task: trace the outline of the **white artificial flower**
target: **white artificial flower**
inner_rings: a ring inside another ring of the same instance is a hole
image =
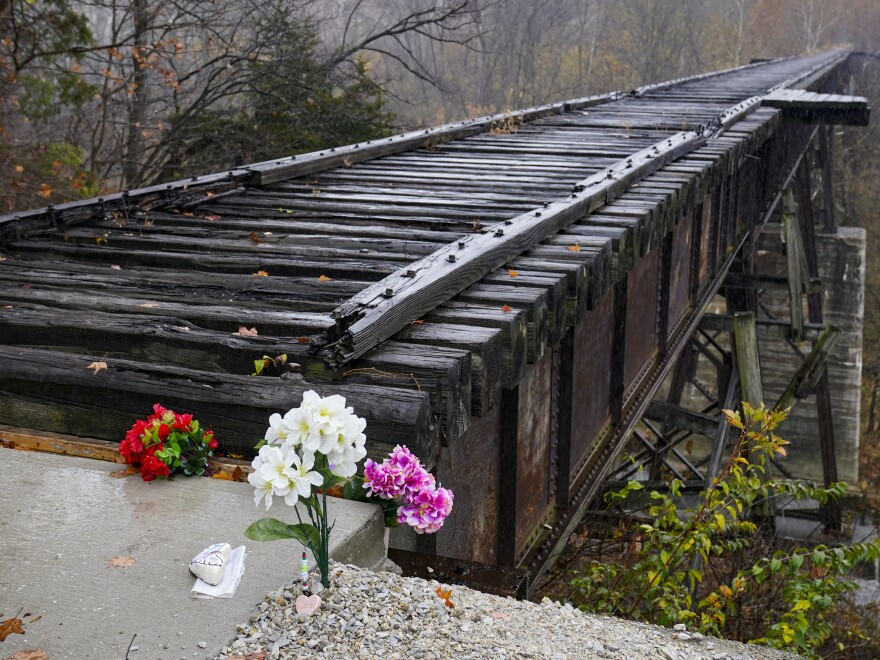
[[[312,493],[312,486],[320,486],[323,482],[323,477],[317,471],[313,471],[314,461],[314,454],[310,452],[305,452],[301,458],[297,454],[294,460],[293,473],[291,480],[292,489],[285,497],[285,503],[291,506],[295,506],[299,498],[308,498]]]
[[[321,428],[311,407],[303,405],[297,408],[291,409],[284,417],[284,424],[289,430],[288,441],[293,447],[301,446],[305,451],[314,452],[318,449],[321,441]]]
[[[274,412],[269,419],[269,428],[266,432],[265,437],[266,442],[269,443],[283,442],[287,440],[288,436],[288,430],[280,414]]]
[[[248,476],[248,481],[255,489],[254,497],[255,505],[258,506],[261,499],[265,498],[265,503],[267,511],[271,507],[274,490],[272,482],[263,478],[258,471],[253,471]]]
[[[293,473],[292,467],[296,454],[295,450],[288,446],[264,445],[260,450],[257,458],[253,464],[256,470],[263,479],[271,483],[275,495],[284,496],[290,491],[291,485],[290,480]],[[258,460],[260,461],[260,465],[256,466]]]

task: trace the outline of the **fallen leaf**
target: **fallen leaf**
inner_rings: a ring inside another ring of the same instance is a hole
[[[39,649],[24,649],[11,654],[13,655],[8,656],[6,660],[48,660],[49,657],[46,651]]]
[[[474,219],[472,222],[472,226],[475,231],[479,231],[482,229],[482,225],[479,219]]]
[[[19,174],[23,173],[24,169],[25,168],[21,165],[16,165],[15,168],[15,172]]]
[[[255,231],[251,231],[249,236],[251,241],[257,244],[261,243],[262,241],[259,237]]]
[[[354,166],[353,165],[352,161],[348,159],[344,159],[343,161],[343,165],[347,168],[351,168]]]
[[[567,247],[568,250],[574,252],[579,252],[581,248],[579,244],[574,244]]]
[[[454,604],[452,602],[450,598],[452,593],[451,590],[445,591],[442,590],[442,587],[437,587],[436,592],[439,597],[444,600],[446,607],[454,608]]]
[[[40,187],[39,195],[47,199],[51,194],[53,189],[48,183],[43,183]]]
[[[212,214],[210,215],[206,215],[205,218],[206,219],[213,222],[216,222],[221,220],[221,215]]]
[[[241,480],[243,475],[243,471],[241,467],[240,466],[236,466],[236,467],[233,471],[232,475],[232,479],[236,481],[240,481]]]
[[[189,332],[190,330],[191,329],[187,326],[176,326],[176,329],[183,332]]]
[[[100,371],[108,368],[106,362],[100,361],[95,361],[90,364],[85,368],[89,369],[93,369],[95,376]]]
[[[184,216],[191,217],[195,216],[193,212],[185,212],[181,214]]]
[[[124,478],[139,473],[139,469],[135,466],[131,465],[122,470],[111,472],[107,475],[112,478]]]
[[[110,559],[108,562],[109,567],[118,568],[127,568],[133,565],[136,561],[133,557],[125,556],[118,556]]]
[[[110,269],[116,270],[120,270],[122,269],[121,266],[117,265],[110,265]]]
[[[153,308],[157,307],[157,303],[149,302],[145,303],[143,303],[138,305],[138,307],[147,308]]]
[[[517,271],[513,270],[508,270],[508,275],[511,277],[516,277],[520,274]]]
[[[296,343],[305,344],[312,343],[312,339],[310,337],[300,336],[295,338]]]
[[[104,236],[95,236],[94,239],[95,243],[100,245],[104,244],[108,244],[108,239]]]
[[[260,270],[252,274],[253,276],[262,277],[266,277],[269,275],[267,271]]]
[[[15,633],[25,635],[22,625],[23,624],[22,620],[16,617],[17,618],[11,618],[4,621],[0,622],[0,641],[4,641],[8,635]]]
[[[330,281],[333,279],[323,274],[319,276],[318,281]]]
[[[254,327],[249,329],[245,326],[241,325],[238,331],[239,332],[231,333],[235,335],[246,336],[257,336],[259,331]]]
[[[411,322],[412,325],[419,325],[424,323],[424,320],[420,319],[418,319]]]
[[[689,439],[685,447],[686,451],[690,456],[692,453],[694,444],[693,439]]]
[[[245,655],[236,655],[228,656],[228,660],[264,660],[268,655],[268,651],[256,651]]]
[[[505,304],[506,305],[502,305],[501,310],[505,312],[510,312],[514,309],[513,308]]]

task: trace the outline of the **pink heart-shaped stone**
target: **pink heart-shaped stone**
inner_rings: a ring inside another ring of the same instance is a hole
[[[299,595],[295,601],[295,608],[297,613],[307,616],[311,615],[320,608],[321,602],[321,598],[317,595],[312,595],[307,597],[304,595]]]

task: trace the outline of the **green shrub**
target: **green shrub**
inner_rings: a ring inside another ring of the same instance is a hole
[[[647,492],[637,480],[605,496],[613,510],[637,518],[637,524],[616,528],[616,544],[599,559],[590,559],[572,582],[574,600],[582,610],[626,617],[667,626],[682,622],[703,633],[756,642],[814,657],[832,635],[832,621],[846,594],[857,587],[853,582],[841,579],[862,562],[876,560],[880,553],[880,542],[834,547],[819,546],[780,549],[782,544],[760,528],[752,514],[773,497],[814,500],[822,504],[843,497],[847,485],[840,483],[818,489],[801,480],[773,480],[765,466],[773,453],[785,455],[787,442],[773,432],[789,413],[743,404],[745,421],[738,412],[724,411],[729,422],[740,430],[739,442],[729,461],[694,508],[682,508],[682,482],[673,480],[667,492]]]

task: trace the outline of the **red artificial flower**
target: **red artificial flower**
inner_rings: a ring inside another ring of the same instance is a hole
[[[213,431],[207,431],[204,436],[203,440],[207,442],[207,446],[212,450],[218,449],[219,443],[214,437]]]
[[[187,431],[191,430],[190,426],[192,422],[192,414],[187,413],[185,414],[174,414],[174,421],[172,424],[172,428],[176,430]]]
[[[169,467],[154,455],[156,451],[160,450],[164,447],[160,444],[148,447],[141,461],[141,474],[144,481],[150,481],[154,480],[158,477],[167,477],[170,473]]]

